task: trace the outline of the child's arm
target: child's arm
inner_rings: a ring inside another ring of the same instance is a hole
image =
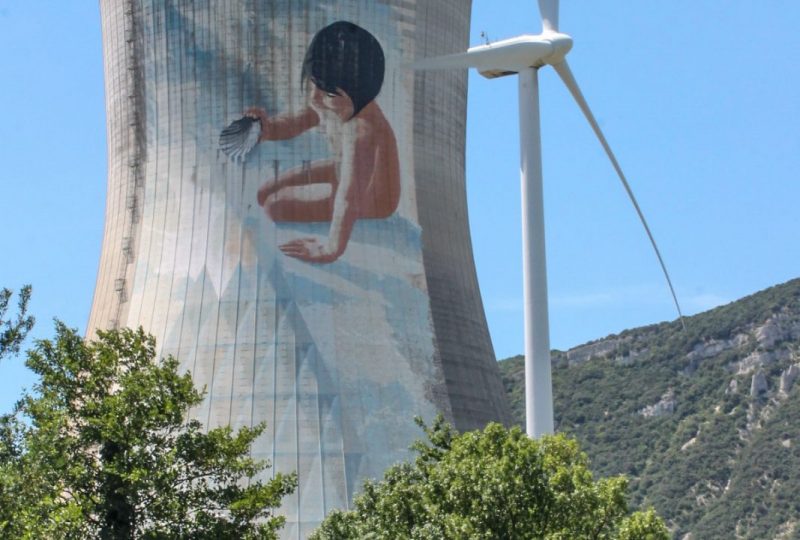
[[[333,202],[332,216],[327,245],[327,250],[334,260],[343,253],[347,245],[355,221],[357,217],[357,196],[355,187],[358,163],[355,148],[349,148],[347,143],[343,149],[343,159],[341,164],[339,181]]]
[[[327,242],[321,242],[315,238],[303,238],[292,240],[279,246],[282,252],[287,255],[307,262],[320,263],[329,263],[335,261],[344,252],[356,218],[355,212],[350,211],[344,213],[338,223],[338,230],[334,233],[334,222],[331,223],[331,232]]]
[[[369,157],[370,148],[364,148],[366,140],[346,136],[343,145],[338,184],[334,197],[330,229],[327,241],[321,242],[313,238],[304,238],[291,241],[279,247],[287,255],[309,262],[325,263],[334,261],[344,252],[350,237],[354,223],[358,217],[358,196],[356,183],[359,179],[369,178],[374,168],[374,160]]]
[[[318,125],[320,121],[319,117],[313,109],[309,107],[299,113],[295,114],[286,114],[273,117],[269,117],[265,110],[261,108],[252,108],[246,111],[245,115],[260,119],[261,125],[261,133],[259,141],[270,140],[283,140],[293,138],[310,129]]]

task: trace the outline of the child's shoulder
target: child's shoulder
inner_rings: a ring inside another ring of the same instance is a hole
[[[361,112],[368,114],[360,114],[355,117],[355,133],[357,137],[379,137],[387,131],[392,131],[388,121],[379,107],[373,102],[370,107]]]
[[[360,139],[368,137],[372,137],[375,132],[375,123],[374,119],[365,118],[363,119],[358,119],[355,123],[355,133],[356,137]]]

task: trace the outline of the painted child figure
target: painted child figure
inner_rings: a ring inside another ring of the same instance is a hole
[[[327,242],[311,238],[295,239],[279,246],[284,254],[309,262],[327,263],[335,260],[345,251],[355,220],[365,218],[387,218],[397,209],[400,193],[400,174],[397,146],[393,130],[375,99],[383,83],[385,63],[383,50],[374,35],[350,22],[338,21],[320,30],[312,40],[304,60],[302,78],[309,100],[308,106],[299,113],[269,117],[263,109],[253,108],[246,113],[261,120],[261,140],[283,140],[293,138],[310,129],[319,127],[325,132],[332,157],[290,170],[263,184],[257,195],[258,202],[275,222],[331,222]]]

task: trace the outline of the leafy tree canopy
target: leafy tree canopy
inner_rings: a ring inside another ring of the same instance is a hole
[[[14,414],[0,418],[0,538],[275,538],[284,518],[273,515],[283,496],[293,491],[297,477],[278,473],[270,480],[265,471],[270,464],[249,457],[250,446],[264,429],[263,425],[234,432],[228,427],[204,431],[199,422],[186,419],[189,409],[202,403],[203,395],[193,387],[191,376],[177,374],[178,362],[171,357],[156,362],[154,340],[140,329],[99,332],[97,341],[87,343],[74,331],[57,322],[56,339],[40,341],[27,357],[27,366],[40,377],[33,393],[23,396]]]
[[[490,424],[485,430],[458,434],[439,417],[431,428],[421,423],[429,440],[415,443],[418,456],[414,462],[399,464],[388,469],[382,482],[366,482],[351,511],[333,511],[311,538],[318,540],[331,539],[519,539],[668,539],[669,534],[662,520],[651,510],[630,513],[626,500],[626,480],[622,477],[594,480],[585,455],[580,451],[576,442],[562,435],[546,436],[538,440],[529,439],[518,427],[508,430],[498,424]]]
[[[34,324],[34,317],[27,315],[27,310],[32,288],[28,285],[23,287],[19,294],[17,315],[12,321],[6,318],[10,300],[12,295],[12,290],[5,288],[0,291],[0,359],[8,354],[14,354],[19,352],[19,347]]]

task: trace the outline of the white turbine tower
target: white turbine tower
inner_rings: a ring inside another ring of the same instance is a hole
[[[548,312],[542,178],[538,81],[538,69],[546,65],[552,66],[565,84],[588,121],[612,163],[634,207],[654,249],[670,290],[681,320],[682,314],[668,271],[649,227],[626,178],[579,88],[566,61],[565,57],[572,47],[572,37],[558,31],[558,0],[538,0],[543,26],[539,35],[524,35],[492,43],[470,48],[466,52],[419,60],[413,66],[415,70],[476,68],[486,79],[518,74],[520,130],[521,178],[525,343],[526,430],[529,436],[536,437],[553,432],[553,410]]]

